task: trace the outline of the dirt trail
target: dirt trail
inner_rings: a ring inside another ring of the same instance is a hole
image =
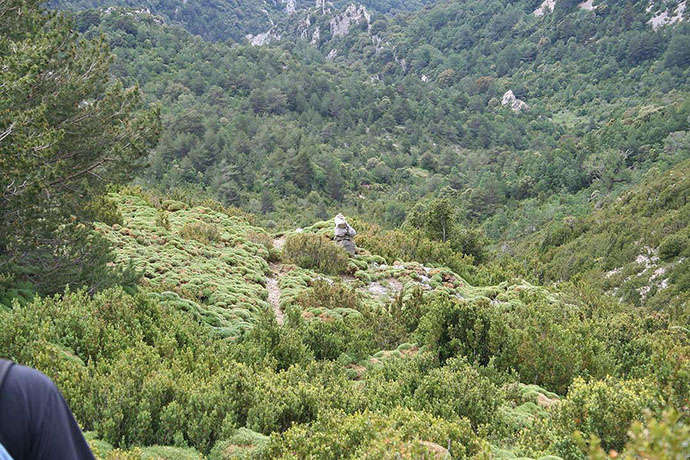
[[[282,275],[282,264],[271,263],[269,266],[271,270],[271,275],[267,279],[266,285],[268,292],[268,301],[272,307],[278,324],[282,326],[284,322],[284,314],[280,308],[280,303],[281,293],[279,285],[280,278]],[[285,241],[284,236],[273,240],[274,247],[277,249],[282,249]]]
[[[276,272],[273,272],[271,276],[267,278],[266,286],[268,290],[268,300],[272,307],[278,324],[282,326],[284,321],[284,314],[280,308],[280,297],[281,295]]]
[[[283,237],[276,238],[273,240],[273,244],[276,249],[282,249],[285,243],[285,236],[281,236]]]

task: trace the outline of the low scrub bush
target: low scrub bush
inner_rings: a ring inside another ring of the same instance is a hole
[[[565,308],[545,291],[540,289],[527,290],[522,286],[514,286],[507,292],[495,294],[496,298],[492,300],[484,296],[462,300],[441,296],[429,300],[416,334],[420,342],[437,352],[441,362],[456,356],[465,356],[472,362],[487,366],[491,361],[501,371],[516,371],[521,381],[534,383],[557,393],[564,393],[577,375],[603,377],[615,370],[615,364],[605,344],[610,327],[606,325],[596,327],[580,319],[578,309],[575,305]]]
[[[661,243],[658,249],[659,257],[663,260],[669,260],[681,254],[684,250],[687,244],[687,239],[683,235],[679,234],[674,234],[666,237]]]
[[[162,209],[158,209],[156,216],[155,225],[166,230],[170,230],[171,226],[169,219],[168,213],[169,212]]]
[[[286,260],[303,268],[314,270],[322,273],[334,275],[346,272],[348,264],[348,258],[347,253],[343,249],[327,238],[320,235],[305,233],[301,233],[287,237],[283,250],[283,255]]]
[[[87,206],[87,210],[94,221],[102,222],[108,225],[123,225],[124,219],[116,201],[106,196],[99,196],[92,200]]]
[[[215,441],[233,430],[240,418],[244,419],[246,411],[240,407],[250,385],[246,366],[227,360],[221,363],[220,357],[230,354],[224,342],[213,340],[209,330],[199,325],[186,314],[144,295],[131,296],[118,289],[105,291],[92,298],[83,292],[69,293],[59,297],[38,299],[26,306],[0,312],[0,348],[6,357],[41,370],[56,382],[83,428],[96,431],[100,439],[122,449],[134,445],[173,444],[179,438],[202,452],[208,452]],[[194,350],[194,359],[186,353]]]
[[[240,428],[234,433],[227,440],[223,440],[216,444],[209,455],[209,460],[242,460],[256,458],[256,455],[264,449],[268,441],[268,437],[245,428]]]
[[[499,390],[488,378],[481,376],[477,370],[468,364],[466,360],[453,358],[444,367],[432,370],[422,380],[414,395],[415,407],[436,416],[451,419],[456,416],[464,417],[470,420],[474,426],[491,422],[498,407],[502,401]]]
[[[646,423],[634,422],[629,432],[630,440],[620,458],[624,460],[634,460],[642,458],[659,459],[685,459],[690,458],[690,426],[682,423],[680,415],[674,409],[668,409],[659,420],[647,414]],[[610,458],[601,446],[601,440],[596,437],[591,437],[588,447],[586,440],[580,435],[578,439],[580,445],[583,450],[588,450],[591,459],[605,459]]]
[[[181,231],[181,236],[186,239],[196,240],[204,244],[208,244],[216,242],[220,240],[220,233],[218,229],[215,225],[202,222],[192,222],[184,225]]]
[[[265,233],[255,232],[251,232],[246,235],[246,239],[254,243],[259,244],[265,247],[267,251],[271,251],[274,247],[273,240],[271,236]]]
[[[357,291],[341,283],[330,283],[324,280],[320,280],[315,282],[312,289],[305,290],[297,297],[296,302],[306,310],[310,308],[325,308],[329,309],[344,308],[354,309],[358,310],[360,306],[360,298]]]
[[[642,422],[646,411],[658,411],[661,407],[662,402],[656,390],[651,383],[645,380],[622,380],[607,376],[607,379],[588,382],[581,378],[575,379],[569,390],[567,398],[561,403],[555,416],[555,424],[567,435],[579,431],[587,437],[594,435],[601,439],[602,445],[606,450],[622,450],[628,440],[628,432],[633,422]]]
[[[349,415],[334,411],[321,418],[311,427],[300,425],[291,428],[280,436],[272,437],[261,459],[277,458],[335,460],[362,459],[378,460],[394,459],[470,458],[479,451],[479,443],[467,420],[457,419],[451,422],[438,418],[426,413],[407,409],[397,408],[387,415],[366,412]]]

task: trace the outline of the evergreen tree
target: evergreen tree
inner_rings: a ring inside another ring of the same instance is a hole
[[[271,212],[275,209],[274,202],[274,198],[273,194],[269,188],[265,187],[261,192],[261,212],[265,214]]]
[[[157,138],[158,118],[156,111],[138,112],[141,97],[137,88],[124,89],[120,82],[109,83],[108,68],[112,60],[104,39],[84,40],[72,31],[69,21],[63,15],[42,12],[37,1],[8,0],[0,3],[0,67],[4,70],[0,76],[0,219],[3,227],[0,233],[0,272],[9,273],[31,281],[43,292],[54,292],[62,289],[66,283],[96,287],[104,278],[89,275],[106,262],[105,247],[90,231],[90,220],[99,213],[87,204],[102,192],[106,181],[126,181]]]
[[[666,67],[677,67],[681,69],[686,69],[690,64],[690,48],[688,45],[688,41],[690,38],[690,27],[683,25],[682,27],[671,39],[665,54],[665,63]]]
[[[292,169],[292,180],[298,188],[299,188],[303,191],[307,192],[311,190],[314,177],[314,169],[308,153],[302,149],[294,159],[294,165]]]
[[[335,160],[328,163],[325,169],[326,179],[326,191],[331,198],[336,201],[342,201],[344,197],[344,183],[340,168],[336,165]]]
[[[431,238],[445,242],[449,239],[454,217],[454,210],[449,200],[444,198],[437,198],[431,202],[427,210],[426,228],[428,233]]]

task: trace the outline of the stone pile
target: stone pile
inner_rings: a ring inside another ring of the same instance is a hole
[[[356,248],[354,241],[354,237],[356,233],[355,229],[348,224],[345,218],[342,214],[338,214],[334,219],[335,225],[335,242],[339,245],[344,248],[349,255],[354,255]]]

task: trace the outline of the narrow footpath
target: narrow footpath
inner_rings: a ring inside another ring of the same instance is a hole
[[[280,303],[281,293],[279,285],[280,278],[282,274],[282,265],[278,263],[270,263],[271,274],[267,278],[266,285],[268,292],[268,301],[271,305],[275,314],[277,323],[282,326],[284,322],[284,314],[280,307]],[[274,248],[281,250],[285,242],[284,236],[273,240]]]

